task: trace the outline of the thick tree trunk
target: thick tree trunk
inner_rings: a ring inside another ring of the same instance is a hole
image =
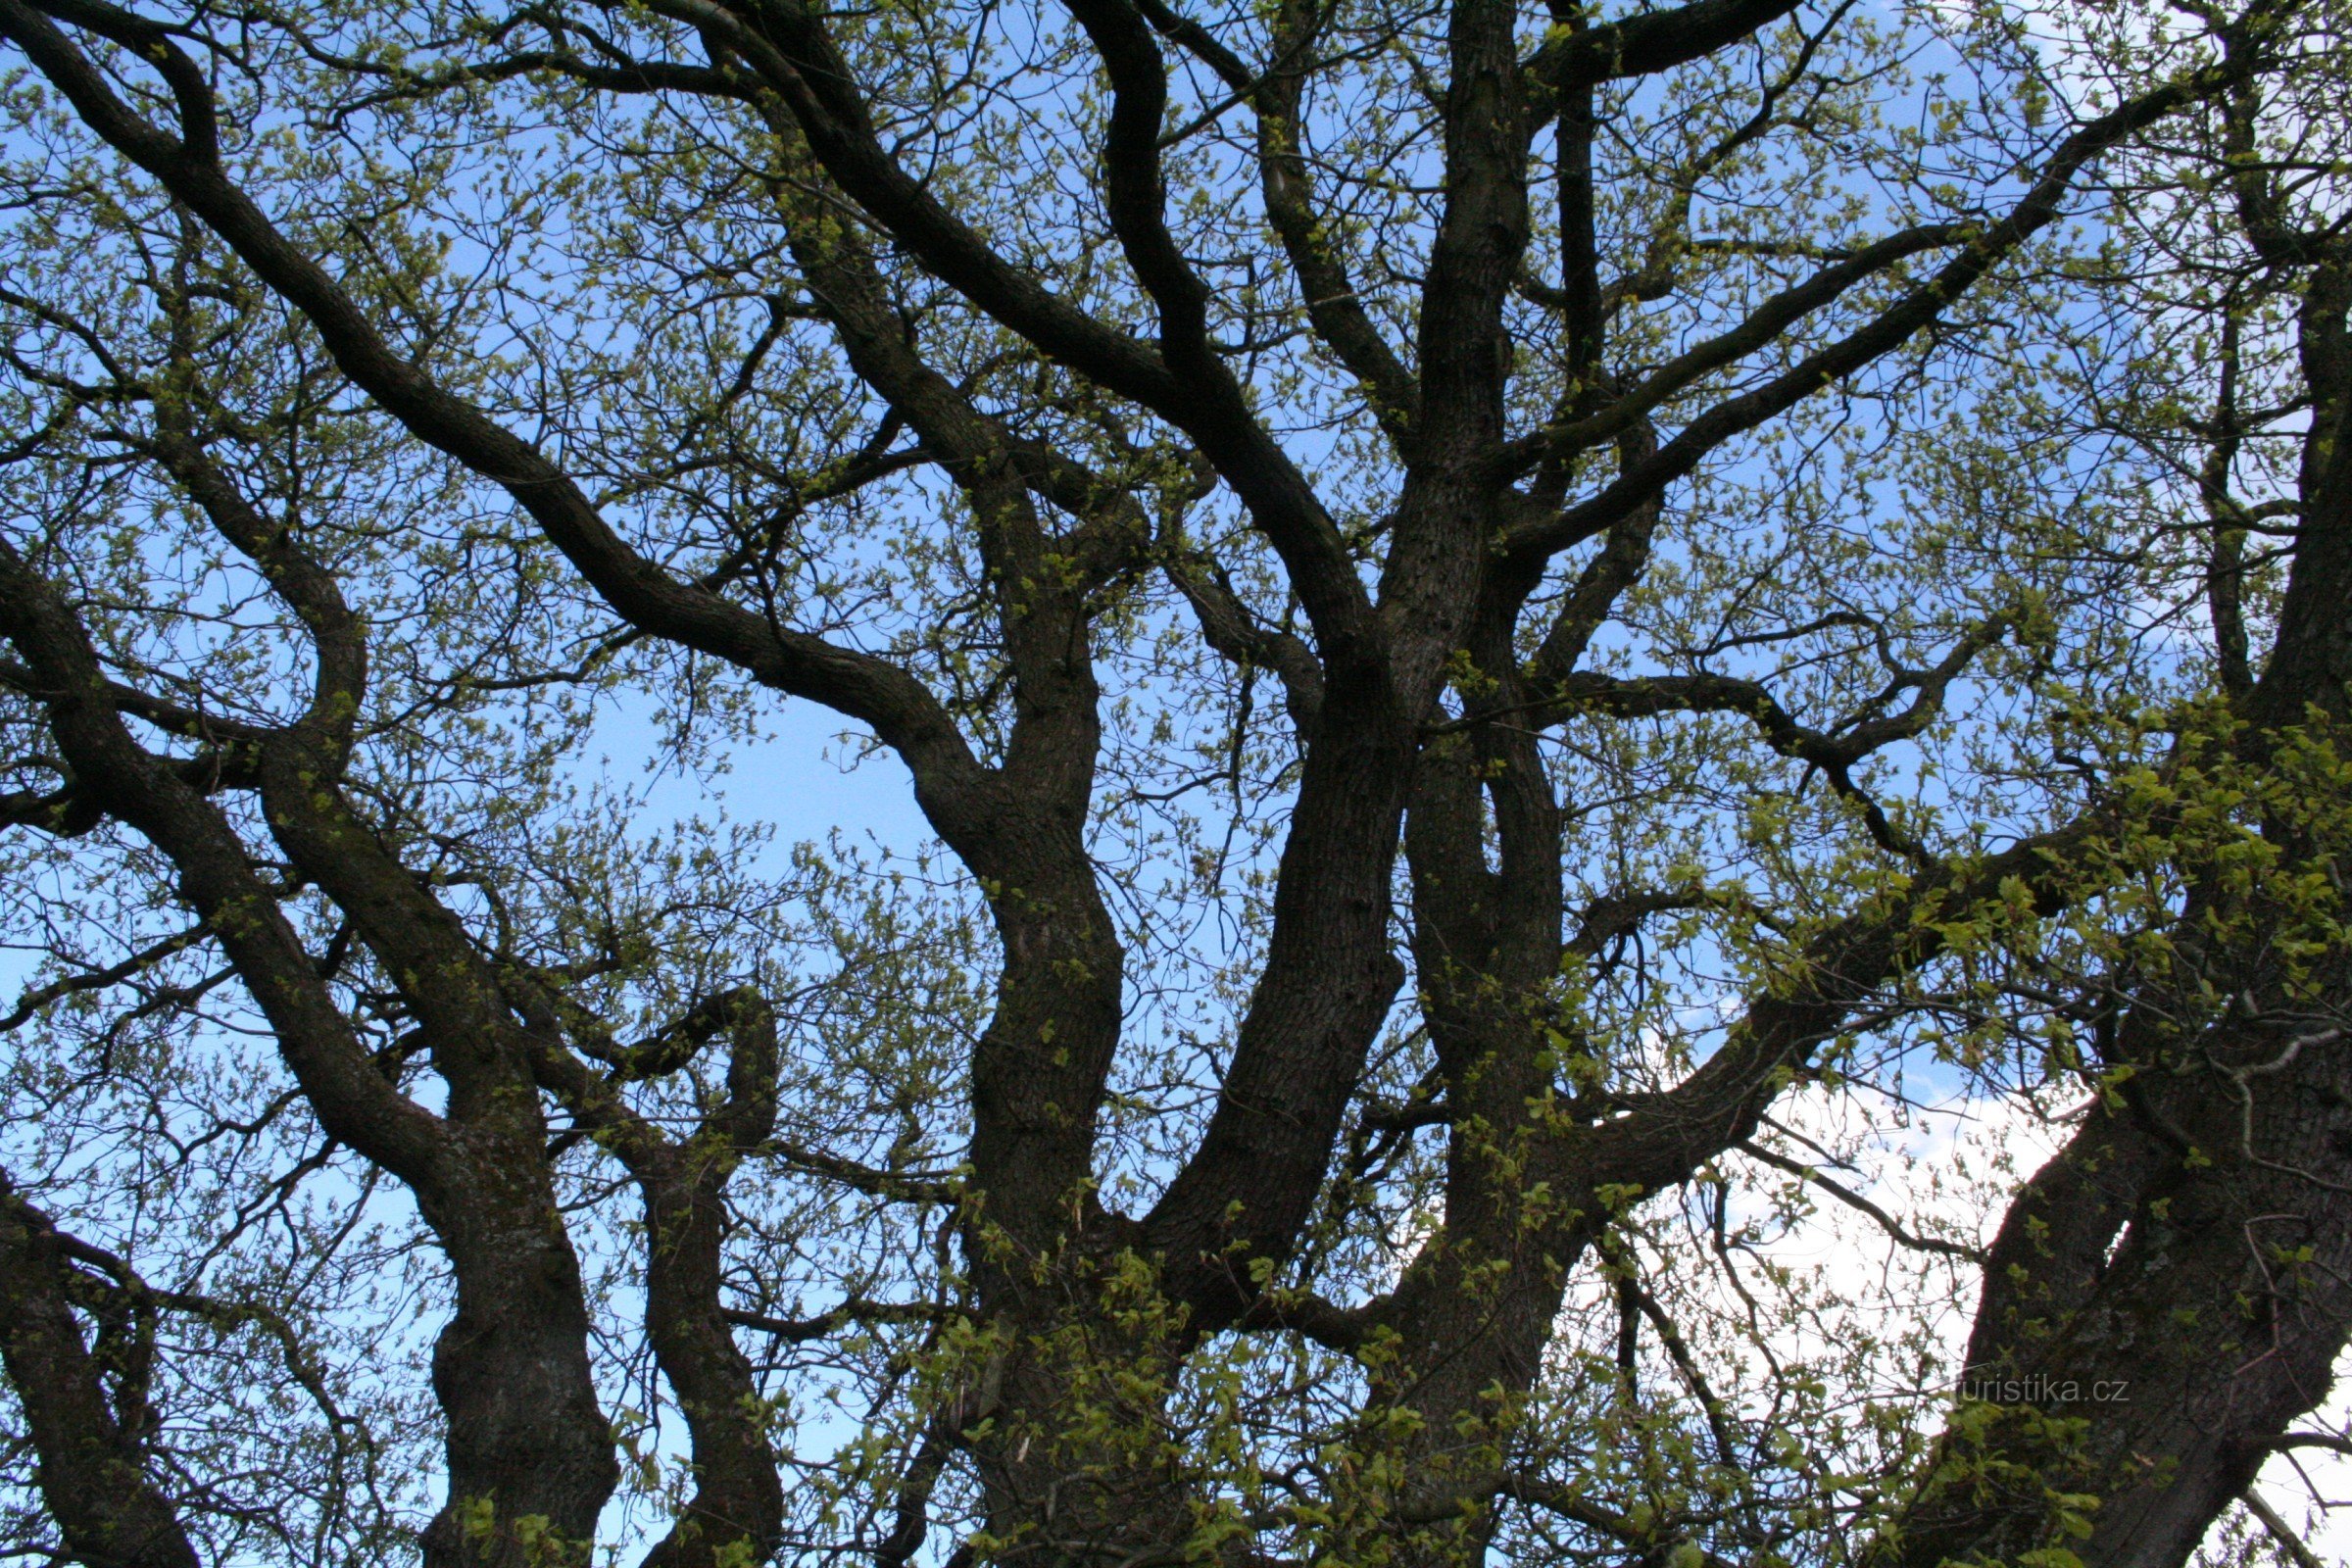
[[[2021,1194],[1995,1247],[1963,1388],[1964,1414],[1945,1438],[1934,1472],[1878,1560],[1908,1568],[2064,1544],[2091,1568],[2179,1568],[2255,1474],[2276,1438],[2324,1399],[2352,1323],[2352,1054],[2339,1039],[2295,1053],[2296,1059],[2258,1079],[2248,1138],[2236,1083],[2213,1068],[2171,1082],[2145,1080],[2131,1108],[2099,1112]],[[2283,1057],[2285,1043],[2240,1039],[2224,1043],[2240,1070]]]
[[[432,1384],[446,1420],[449,1498],[421,1538],[426,1568],[500,1568],[530,1562],[532,1541],[555,1539],[583,1553],[618,1475],[610,1425],[597,1400],[586,1357],[588,1323],[580,1275],[542,1169],[513,1172],[512,1203],[496,1204],[481,1192],[432,1217],[457,1280],[457,1311],[434,1345]]]
[[[459,922],[382,843],[333,784],[336,760],[295,734],[264,748],[260,792],[270,828],[283,850],[350,913],[359,935],[395,978],[448,1088],[444,1155],[432,1186],[418,1190],[419,1207],[451,1262],[457,1309],[435,1345],[431,1378],[447,1421],[449,1498],[423,1535],[425,1568],[525,1562],[538,1540],[584,1551],[619,1474],[612,1430],[598,1399],[588,1358],[589,1319],[578,1263],[558,1201],[530,1030],[516,1018],[499,978]]]

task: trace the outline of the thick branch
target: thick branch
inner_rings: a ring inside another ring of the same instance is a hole
[[[1717,53],[1796,9],[1800,0],[1697,0],[1671,10],[1642,13],[1598,27],[1551,30],[1526,67],[1530,76],[1555,92],[1611,79],[1655,74]]]
[[[36,1461],[34,1481],[61,1535],[68,1558],[106,1568],[197,1568],[198,1558],[172,1503],[149,1473],[136,1432],[125,1430],[108,1399],[102,1380],[103,1362],[88,1349],[72,1309],[71,1267],[54,1225],[0,1176],[0,1361],[18,1397]]]
[[[1320,11],[1307,0],[1284,0],[1273,20],[1273,66],[1255,73],[1197,23],[1179,15],[1158,0],[1139,0],[1152,25],[1205,62],[1235,94],[1256,108],[1261,191],[1267,215],[1297,276],[1310,326],[1364,385],[1373,414],[1400,449],[1410,441],[1411,417],[1420,394],[1410,371],[1374,323],[1314,205],[1312,179],[1301,143],[1304,90]]]
[[[117,714],[114,695],[82,628],[54,590],[6,543],[0,543],[0,629],[18,646],[41,687],[50,725],[83,791],[102,808],[130,824],[172,858],[179,872],[183,894],[220,941],[265,1015],[326,1131],[430,1195],[445,1190],[447,1152],[439,1120],[398,1093],[381,1075],[321,982],[315,964],[271,896],[251,870],[244,848],[220,816],[164,760],[135,746]]]
[[[1112,391],[1139,402],[1189,434],[1231,486],[1287,564],[1328,658],[1369,659],[1379,643],[1367,599],[1339,531],[1303,477],[1240,398],[1220,364],[1195,374],[1069,305],[1000,256],[907,173],[881,145],[848,64],[815,14],[794,0],[757,0],[757,27],[707,0],[658,0],[657,9],[707,30],[740,55],[786,103],[819,161],[848,195],[945,282],[1038,348]],[[1149,235],[1137,227],[1135,238],[1160,285],[1178,285]],[[1129,220],[1149,227],[1159,220],[1133,210],[1146,199],[1140,188],[1130,193]],[[1130,176],[1144,166],[1129,158]]]
[[[1916,225],[1868,246],[1765,301],[1740,325],[1692,347],[1657,368],[1598,411],[1564,424],[1554,424],[1512,442],[1507,460],[1517,469],[1547,461],[1559,461],[1598,445],[1634,427],[1660,405],[1706,374],[1735,363],[1777,340],[1792,323],[1834,302],[1857,284],[1882,273],[1905,258],[1969,238],[1966,226],[1953,223]]]

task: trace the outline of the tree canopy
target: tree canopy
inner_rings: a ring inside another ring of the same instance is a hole
[[[314,1563],[1427,1568],[1483,1561],[1689,1568],[2138,1568],[2312,1553],[2256,1473],[2352,1441],[2319,1417],[2352,1326],[2352,17],[2337,0],[895,0],[829,8],[795,0],[0,0],[0,823],[13,1003],[0,1066],[0,1552],[102,1568]],[[823,833],[796,783],[836,764],[895,829]]]

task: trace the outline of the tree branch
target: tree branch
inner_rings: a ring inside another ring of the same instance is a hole
[[[619,615],[638,627],[737,664],[775,688],[823,703],[870,725],[936,793],[970,786],[980,771],[949,715],[910,674],[884,660],[839,648],[811,635],[773,629],[764,620],[711,593],[676,581],[625,543],[567,476],[531,446],[436,383],[420,367],[395,353],[346,290],[281,233],[201,145],[182,143],[128,110],[82,53],[24,0],[0,0],[0,29],[67,99],[92,130],[145,171],[225,241],[262,280],[309,319],[342,371],[417,437],[509,491]]]
[[[2032,188],[1999,220],[1969,234],[1962,253],[1857,329],[1761,385],[1717,404],[1692,419],[1658,451],[1587,500],[1543,522],[1518,526],[1506,535],[1505,552],[1516,558],[1543,560],[1608,527],[1694,467],[1711,451],[1734,434],[1752,428],[1907,342],[2003,259],[2055,219],[2075,178],[2087,164],[2131,135],[2214,91],[2225,81],[2218,67],[2174,77],[2082,126],[2058,145]],[[1919,229],[1895,240],[1925,247]],[[1785,294],[1766,309],[1791,309]],[[1814,281],[1843,274],[1835,267]]]

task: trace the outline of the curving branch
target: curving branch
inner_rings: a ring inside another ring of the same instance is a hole
[[[1240,668],[1268,668],[1281,680],[1292,724],[1300,735],[1310,732],[1324,703],[1322,670],[1310,647],[1293,633],[1262,624],[1232,585],[1221,564],[1204,551],[1171,557],[1164,567],[1169,580],[1186,599],[1208,646]]]
[[[106,1396],[107,1359],[90,1348],[74,1316],[74,1273],[66,1244],[50,1218],[24,1200],[0,1173],[0,1363],[20,1403],[36,1462],[33,1480],[59,1529],[67,1557],[111,1568],[197,1568],[199,1558],[173,1502],[153,1474],[138,1430],[122,1420],[123,1409]]]
[[[1220,362],[1176,367],[1143,343],[1089,317],[1008,263],[910,176],[882,146],[849,67],[817,15],[793,0],[754,0],[747,18],[706,0],[657,0],[656,11],[698,27],[741,58],[786,104],[818,161],[846,194],[943,281],[1050,357],[1151,410],[1186,433],[1217,468],[1287,564],[1328,657],[1340,649],[1357,662],[1374,657],[1381,635],[1342,536],[1304,477],[1247,407]],[[1156,186],[1158,123],[1153,114],[1147,154],[1139,119],[1123,134],[1124,181],[1141,181],[1121,198],[1127,229],[1159,286],[1172,289],[1180,343],[1189,308],[1167,253],[1148,231],[1161,221],[1148,186]]]
[[[317,965],[255,872],[233,831],[170,762],[138,748],[124,728],[89,639],[59,594],[7,542],[0,542],[0,632],[13,641],[36,679],[59,747],[92,805],[133,827],[174,860],[191,906],[219,940],[276,1034],[280,1048],[330,1135],[396,1172],[429,1199],[450,1189],[452,1156],[440,1119],[398,1093],[384,1078],[318,977]]]
[[[221,238],[269,287],[307,317],[342,371],[419,439],[506,489],[621,616],[642,630],[726,660],[779,690],[820,702],[872,726],[934,790],[944,795],[973,784],[980,770],[950,716],[910,674],[884,660],[840,648],[812,635],[782,630],[713,593],[675,579],[621,540],[573,481],[538,450],[437,383],[421,367],[396,353],[345,288],[283,235],[201,143],[187,143],[151,123],[122,102],[99,70],[41,12],[20,0],[0,0],[0,33],[17,45],[97,134],[152,176]],[[65,19],[97,18],[118,28],[137,19],[85,0]],[[186,58],[168,37],[151,45],[164,58]]]
[[[583,1129],[627,1169],[641,1193],[646,1220],[646,1323],[655,1357],[686,1416],[697,1491],[675,1526],[648,1551],[639,1568],[717,1568],[729,1562],[764,1561],[782,1538],[784,1498],[752,1364],[735,1343],[730,1328],[743,1317],[722,1308],[726,1187],[738,1164],[766,1139],[776,1117],[778,1047],[773,1009],[752,987],[735,987],[701,1001],[647,1047],[620,1055],[610,1074],[598,1075],[554,1040],[558,1011],[553,999],[524,982],[515,982],[518,1004],[541,1022],[534,1073]],[[629,1105],[618,1091],[623,1082],[685,1064],[677,1052],[695,1050],[722,1032],[729,1041],[726,1096],[703,1115],[694,1136],[674,1142]]]

